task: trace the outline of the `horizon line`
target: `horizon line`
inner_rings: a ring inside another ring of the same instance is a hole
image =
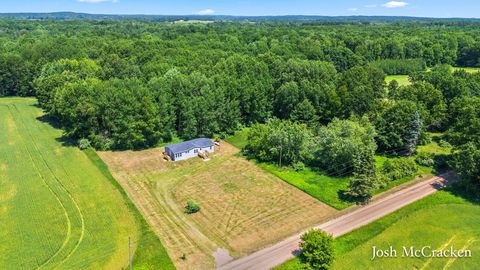
[[[423,16],[418,16],[400,15],[396,16],[392,15],[363,15],[359,14],[351,15],[322,15],[300,14],[287,14],[265,15],[243,15],[221,14],[178,14],[159,14],[137,13],[91,13],[87,12],[65,11],[37,12],[33,11],[29,11],[23,12],[0,12],[0,15],[27,14],[47,14],[68,13],[89,15],[100,16],[183,16],[208,17],[252,17],[256,18],[269,17],[287,17],[291,16],[304,17],[324,17],[331,18],[354,17],[374,17],[397,18],[409,18],[432,19],[480,19],[480,17],[445,17]]]

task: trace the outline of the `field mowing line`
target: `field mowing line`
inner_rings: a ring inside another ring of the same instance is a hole
[[[179,210],[171,195],[169,190],[170,190],[173,183],[168,183],[167,186],[161,189],[162,196],[160,196],[163,202],[163,203],[158,202],[157,207],[163,210],[168,221],[176,225],[178,229],[182,230],[184,232],[177,234],[182,236],[190,245],[195,246],[203,251],[208,255],[216,248],[216,244],[207,237],[201,232],[199,231],[197,227],[184,217],[178,214],[184,211]],[[148,181],[153,182],[152,176],[149,176],[147,170],[141,171],[141,172]],[[149,189],[145,186],[144,182],[139,185],[146,193],[150,193]],[[152,194],[149,196],[157,197]]]
[[[476,242],[475,238],[470,238],[467,242],[460,250],[465,250],[469,247],[475,242]],[[450,259],[449,259],[443,269],[444,270],[448,269],[451,265],[452,264],[454,263],[457,258],[452,258]]]
[[[68,242],[70,238],[71,234],[71,221],[65,206],[60,198],[48,183],[44,177],[40,172],[40,170],[32,156],[31,152],[22,138],[20,137],[21,142],[25,149],[28,154],[30,160],[38,175],[42,180],[49,190],[54,196],[61,206],[64,212],[67,222],[67,234],[60,248],[49,258],[41,265],[35,269],[40,269],[47,264],[57,256],[64,249]],[[9,112],[13,119],[16,119],[11,111],[11,106],[7,104],[6,106]],[[23,122],[21,126],[24,126]],[[17,129],[16,127],[15,125],[15,129]]]
[[[75,200],[72,195],[68,190],[58,178],[42,154],[29,128],[24,122],[20,111],[16,105],[13,104],[8,106],[10,114],[14,117],[11,108],[13,106],[17,112],[21,123],[31,140],[31,143],[46,167],[60,187],[60,190],[64,191],[75,207],[77,212],[78,212],[81,223],[81,227],[80,236],[72,250],[52,269],[56,269],[66,262],[78,248],[84,237],[85,231],[85,222],[83,214],[78,204]],[[66,239],[59,250],[51,257],[36,269],[41,269],[47,265],[51,262],[57,257],[60,252],[64,250],[71,237],[72,233],[71,219],[70,218],[64,204],[61,203],[63,209],[67,216],[68,222],[68,231]],[[41,175],[38,167],[35,163],[28,147],[24,143],[24,145],[28,152],[29,156],[35,167],[38,173],[47,186],[51,189],[51,186],[47,184],[46,179]],[[54,193],[58,201],[60,197],[55,193]],[[68,175],[64,167],[62,166],[63,171]]]
[[[446,248],[446,247],[450,245],[450,244],[456,237],[456,235],[454,235],[448,240],[439,248],[437,249],[442,250]],[[433,259],[431,256],[425,263],[420,270],[422,270],[426,269],[426,267],[430,264]]]

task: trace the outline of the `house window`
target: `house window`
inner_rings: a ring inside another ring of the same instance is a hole
[[[198,153],[198,149],[194,149],[194,153],[197,154]]]

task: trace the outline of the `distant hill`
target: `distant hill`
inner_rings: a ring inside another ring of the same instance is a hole
[[[369,16],[312,16],[298,15],[276,16],[239,16],[217,15],[209,15],[205,16],[197,15],[120,15],[98,14],[93,14],[69,12],[54,12],[52,13],[0,13],[0,18],[15,19],[38,20],[129,20],[162,21],[196,20],[217,21],[251,21],[255,22],[270,21],[311,21],[350,22],[370,22],[374,21],[385,22],[397,22],[414,21],[419,22],[447,21],[451,22],[453,21],[460,22],[471,21],[480,22],[480,19],[470,18],[434,18],[412,17]]]

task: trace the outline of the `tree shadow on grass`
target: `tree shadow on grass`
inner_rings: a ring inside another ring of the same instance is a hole
[[[480,205],[480,189],[478,188],[472,187],[472,185],[468,183],[463,182],[459,181],[461,182],[456,182],[451,184],[450,186],[445,189],[444,190],[454,195],[462,198],[473,204]]]
[[[368,204],[369,200],[365,200],[364,198],[356,197],[350,195],[347,190],[339,190],[337,193],[337,194],[341,201],[348,203],[354,203],[358,205],[364,205]]]
[[[36,118],[40,122],[48,124],[54,128],[57,129],[61,130],[61,126],[58,120],[46,114]],[[63,146],[68,147],[72,147],[76,146],[76,141],[64,135],[62,135],[62,136],[55,139],[56,141],[60,142]]]

